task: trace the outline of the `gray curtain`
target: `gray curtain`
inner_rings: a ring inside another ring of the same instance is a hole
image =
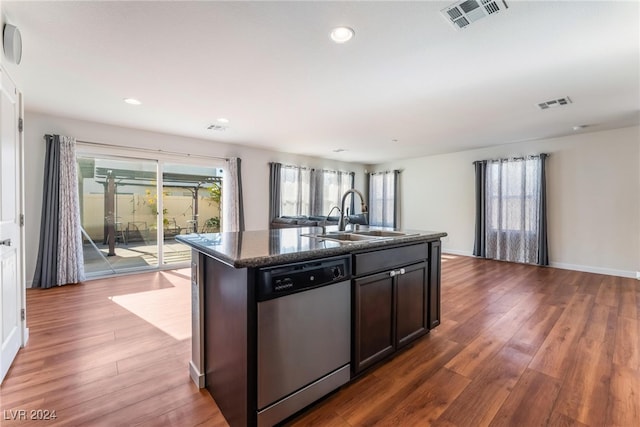
[[[84,264],[82,247],[77,172],[77,166],[75,152],[75,139],[57,135],[45,135],[46,150],[41,219],[40,239],[37,262],[32,286],[36,288],[47,288],[72,283],[77,283],[84,280]]]
[[[354,187],[355,181],[355,173],[350,171],[348,180],[349,182],[349,188],[356,188]],[[350,212],[355,213],[356,196],[352,196],[351,198],[350,207]],[[341,201],[342,194],[340,194],[337,201]],[[368,222],[368,217],[367,220]]]
[[[281,183],[281,174],[282,164],[273,162],[270,165],[269,194],[269,222],[281,216],[281,195],[280,191]]]
[[[473,253],[474,256],[482,257],[486,257],[485,223],[486,199],[485,187],[486,183],[486,170],[487,160],[483,161],[478,161],[474,162],[475,172],[475,192],[476,196],[475,201],[475,209],[476,213],[475,226],[475,237]]]
[[[400,225],[399,220],[400,217],[399,212],[400,203],[399,205],[400,193],[400,170],[393,170],[394,178],[394,201],[393,212],[394,210],[393,217],[393,227],[397,229]]]
[[[238,208],[238,214],[239,218],[238,223],[238,231],[244,231],[245,229],[244,215],[243,196],[242,182],[241,173],[241,159],[236,157],[237,167],[237,186]]]
[[[548,243],[547,238],[547,217],[546,213],[547,209],[546,182],[546,158],[549,156],[543,152],[540,156],[540,199],[538,217],[539,224],[538,225],[538,265],[549,265]]]
[[[324,170],[312,169],[310,171],[310,207],[309,209],[310,215],[319,216],[323,216],[324,178]]]
[[[542,265],[548,265],[547,227],[546,220],[546,189],[545,164],[546,154],[536,156],[475,162],[476,172],[476,232],[474,250],[474,255],[493,259]]]
[[[41,216],[40,238],[38,254],[32,287],[37,288],[49,288],[55,286],[57,278],[59,203],[58,198],[60,158],[59,135],[45,135],[46,151],[44,170],[43,193]]]

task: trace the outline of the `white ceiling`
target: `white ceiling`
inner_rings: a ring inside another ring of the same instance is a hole
[[[570,134],[574,125],[589,124],[582,132],[639,124],[640,105],[639,2],[547,1],[508,1],[508,9],[457,32],[439,12],[453,2],[245,2],[1,1],[5,21],[20,28],[23,40],[22,64],[4,64],[25,95],[26,109],[116,125],[348,161],[371,163]],[[357,34],[351,42],[338,46],[327,37],[331,28],[340,25],[352,26]],[[535,104],[567,95],[574,101],[570,106],[542,111]],[[231,120],[226,131],[206,130],[220,116]],[[122,103],[125,97],[139,98],[144,104],[136,107]]]

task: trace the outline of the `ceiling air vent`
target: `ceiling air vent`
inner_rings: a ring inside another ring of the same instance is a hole
[[[442,15],[457,29],[461,29],[478,20],[486,17],[508,8],[507,3],[503,0],[465,0],[453,4],[441,10]]]
[[[216,124],[212,124],[207,127],[208,130],[219,131],[225,131],[227,128],[227,126]]]
[[[539,103],[537,105],[541,110],[545,110],[547,109],[554,108],[567,105],[573,102],[571,100],[567,95],[567,97],[556,99],[550,100],[545,102]]]

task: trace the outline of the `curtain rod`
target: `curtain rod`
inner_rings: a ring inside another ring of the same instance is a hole
[[[351,171],[338,170],[324,169],[304,166],[300,166],[289,164],[282,164],[281,162],[282,167],[289,168],[294,168],[303,170],[316,171],[320,171],[334,173],[345,173],[355,175],[355,172]],[[270,164],[274,164],[279,162],[270,162]]]
[[[471,163],[474,164],[489,161],[502,161],[519,160],[523,160],[536,158],[543,157],[551,157],[551,155],[547,153],[540,153],[540,154],[524,156],[517,156],[506,158],[493,159],[481,160],[477,160]]]
[[[149,153],[156,153],[168,155],[173,155],[192,158],[213,159],[228,161],[229,158],[215,156],[201,155],[167,151],[159,149],[155,150],[151,149],[135,147],[131,147],[114,144],[93,142],[90,141],[76,140],[77,143],[84,145],[88,145],[102,147],[115,148],[134,151]]]
[[[393,170],[387,170],[383,171],[369,172],[366,171],[364,172],[370,175],[384,174],[393,173],[402,173],[403,170],[401,169],[395,169]]]

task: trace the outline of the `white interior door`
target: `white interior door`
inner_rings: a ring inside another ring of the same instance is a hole
[[[1,347],[0,360],[0,384],[4,378],[22,343],[22,327],[21,310],[23,306],[22,252],[20,223],[21,189],[21,145],[18,124],[20,112],[19,97],[15,86],[4,70],[0,70],[1,77],[0,98],[0,292]]]

